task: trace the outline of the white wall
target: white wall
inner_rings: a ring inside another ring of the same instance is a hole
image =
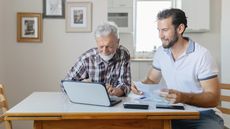
[[[60,89],[59,84],[61,79],[63,79],[67,72],[74,63],[76,59],[81,53],[90,48],[96,46],[93,33],[65,33],[65,19],[43,19],[43,43],[16,43],[16,26],[17,28],[16,19],[16,12],[42,12],[42,0],[1,0],[1,12],[7,13],[4,17],[3,21],[5,26],[0,26],[4,32],[3,36],[4,37],[3,55],[1,52],[0,54],[4,56],[5,68],[4,66],[5,71],[4,75],[7,93],[11,107],[33,92],[36,91],[59,91]],[[87,0],[92,2],[93,7],[92,14],[92,29],[94,30],[96,26],[106,20],[107,14],[107,0]],[[25,125],[20,122],[15,124],[17,129],[25,129]]]
[[[229,53],[230,43],[229,45],[230,39],[229,35],[230,25],[230,19],[229,15],[230,7],[229,9],[230,1],[228,0],[222,0],[222,7],[221,27],[221,82],[226,83],[230,83],[230,67],[229,69],[230,63],[229,57],[230,51]],[[226,114],[224,115],[225,119],[225,123],[229,128],[230,126],[230,115],[226,115]],[[230,103],[224,103],[223,106],[230,107]],[[224,93],[229,95],[230,93],[222,91],[222,94],[224,94]]]
[[[3,41],[2,37],[3,38],[2,34],[3,32],[2,26],[3,28],[2,21],[3,15],[3,11],[2,6],[3,8],[2,1],[0,0],[0,83],[3,83],[3,50],[2,52],[3,48],[3,44],[2,46]],[[4,128],[3,127],[3,124],[0,124],[0,129]],[[0,113],[1,115],[1,110]]]
[[[222,12],[221,25],[222,23],[221,30],[221,34],[222,32],[221,39],[221,68],[222,66],[221,73],[222,79],[221,81],[225,83],[230,83],[230,67],[229,69],[230,63],[229,56],[230,52],[229,51],[230,45],[229,41],[230,43],[229,29],[230,31],[230,20],[229,13],[230,9],[228,5],[230,5],[230,1],[228,0],[222,0]]]
[[[3,69],[3,28],[2,30],[3,26],[2,24],[3,18],[3,2],[4,1],[0,0],[0,83],[1,83],[5,82],[3,80],[3,72],[4,74]]]

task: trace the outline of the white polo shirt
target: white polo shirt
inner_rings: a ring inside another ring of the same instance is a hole
[[[161,72],[164,79],[168,88],[172,89],[176,89],[176,90],[189,93],[193,92],[194,93],[201,93],[203,90],[200,84],[200,81],[210,79],[218,76],[218,69],[216,64],[213,59],[210,53],[207,49],[195,42],[188,38],[189,42],[189,46],[187,50],[177,59],[175,60],[173,59],[171,49],[165,49],[162,47],[159,48],[155,54],[153,61],[153,67]]]

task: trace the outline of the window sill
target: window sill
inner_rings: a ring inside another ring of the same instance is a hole
[[[154,60],[151,58],[140,58],[132,57],[131,60],[131,62],[152,62]]]

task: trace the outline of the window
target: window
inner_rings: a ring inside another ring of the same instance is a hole
[[[158,48],[160,45],[161,47],[161,41],[158,36],[157,24],[156,21],[157,13],[161,10],[172,7],[172,3],[171,0],[151,0],[153,1],[147,0],[137,0],[136,7],[136,31],[135,36],[136,34],[135,45],[135,56],[140,57],[152,57],[152,52]]]

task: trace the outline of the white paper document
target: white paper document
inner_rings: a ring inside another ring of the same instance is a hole
[[[143,92],[143,95],[133,95],[133,96],[136,100],[151,101],[155,103],[161,103],[166,104],[170,103],[158,94],[160,94],[160,90],[163,88],[165,88],[165,87],[158,84],[143,84],[142,82],[138,81],[139,82],[134,82],[134,83],[138,89],[139,90]]]

